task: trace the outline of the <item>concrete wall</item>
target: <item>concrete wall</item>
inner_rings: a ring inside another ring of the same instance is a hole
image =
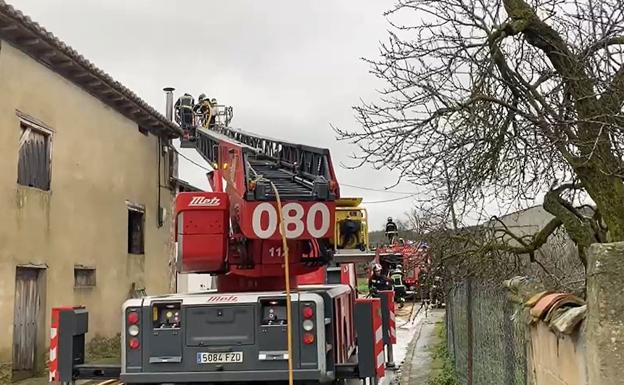
[[[535,385],[588,385],[586,365],[586,343],[583,331],[577,331],[570,336],[556,336],[545,323],[539,322],[531,328],[531,358],[530,363],[533,379]]]
[[[529,255],[514,259],[513,263],[518,266],[517,274],[524,275],[537,278],[546,288],[566,292],[574,292],[578,294],[579,289],[583,287],[585,275],[584,267],[578,255],[578,251],[575,244],[571,241],[563,229],[561,229],[550,236],[547,241],[534,256],[539,262],[543,268],[534,263],[530,263]],[[544,228],[554,217],[540,206],[536,206],[507,215],[499,219],[516,235],[519,236],[532,235]],[[511,244],[518,244],[509,238],[506,240]]]
[[[589,383],[593,385],[608,385],[624,383],[624,256],[624,242],[606,244],[593,244],[588,251],[587,298],[588,307],[587,324],[587,355]]]
[[[132,282],[145,286],[148,293],[154,294],[170,291],[170,283],[168,262],[171,254],[170,224],[172,195],[167,188],[161,189],[163,206],[167,209],[166,221],[162,227],[157,226],[159,172],[158,167],[159,156],[158,139],[153,135],[142,135],[134,123],[72,83],[43,66],[6,42],[0,48],[0,191],[0,305],[4,322],[0,334],[0,364],[10,362],[12,355],[13,308],[16,267],[21,264],[35,264],[48,265],[43,275],[45,292],[45,327],[40,332],[40,343],[46,344],[37,351],[42,356],[49,337],[50,307],[62,305],[86,305],[90,310],[90,335],[99,334],[111,336],[119,332],[120,306],[128,296]],[[16,109],[40,120],[53,129],[51,191],[43,191],[17,185],[18,144],[20,129]],[[127,250],[127,200],[145,206],[145,255],[128,255]],[[97,284],[94,288],[74,289],[74,264],[96,267]],[[165,158],[161,158],[162,168],[166,169]]]

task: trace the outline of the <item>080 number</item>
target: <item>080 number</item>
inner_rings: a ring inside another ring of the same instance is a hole
[[[302,205],[298,203],[287,203],[282,208],[286,237],[290,239],[295,239],[302,236],[306,231],[311,236],[315,238],[320,238],[324,237],[330,228],[331,215],[328,206],[322,203],[315,203],[306,211]],[[252,228],[256,236],[262,239],[267,239],[273,236],[278,230],[278,222],[279,224],[277,209],[270,203],[264,202],[255,207],[252,216]],[[268,220],[263,220],[263,216],[267,216]]]

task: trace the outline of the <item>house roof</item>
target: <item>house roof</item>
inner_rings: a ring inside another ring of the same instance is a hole
[[[182,132],[178,125],[170,121],[130,90],[107,74],[44,28],[4,1],[0,0],[0,37],[62,76],[68,79],[120,113],[138,124],[140,128],[148,130],[155,134],[172,138],[180,136]]]

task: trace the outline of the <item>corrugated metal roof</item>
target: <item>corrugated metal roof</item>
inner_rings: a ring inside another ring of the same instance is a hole
[[[109,75],[97,67],[69,46],[18,10],[4,1],[0,0],[0,38],[9,42],[22,51],[90,93],[128,118],[136,122],[141,128],[149,130],[155,134],[173,138],[182,135],[181,129],[174,123],[168,120],[129,89],[115,80]]]

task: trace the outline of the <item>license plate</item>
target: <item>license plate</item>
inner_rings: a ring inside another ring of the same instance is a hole
[[[217,352],[215,353],[201,352],[197,354],[197,364],[204,364],[237,363],[243,363],[243,352]]]

